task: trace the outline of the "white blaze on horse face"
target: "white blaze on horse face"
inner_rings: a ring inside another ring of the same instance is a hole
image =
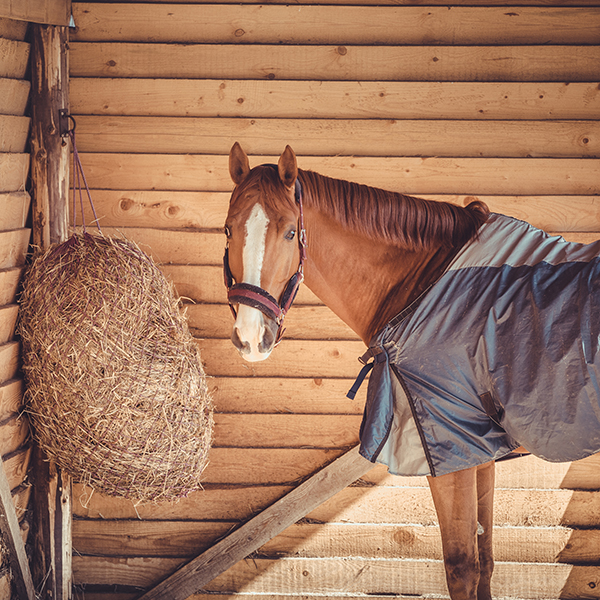
[[[243,282],[260,287],[262,270],[265,252],[266,237],[269,220],[262,206],[258,203],[254,205],[246,224],[246,234],[242,256],[243,266]],[[234,327],[240,340],[245,346],[241,353],[244,359],[251,362],[265,360],[270,355],[270,351],[266,352],[260,352],[260,345],[265,334],[265,328],[263,314],[259,310],[246,305],[240,304],[238,310],[237,317]]]
[[[246,223],[246,235],[243,252],[243,282],[260,287],[262,267],[264,259],[266,236],[269,220],[264,210],[261,205],[257,203],[254,206]]]

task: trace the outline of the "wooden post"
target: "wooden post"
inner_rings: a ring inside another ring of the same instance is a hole
[[[67,139],[61,136],[60,123],[60,109],[68,109],[68,80],[67,27],[35,24],[33,28],[31,56],[32,74],[32,87],[31,91],[32,107],[31,162],[33,234],[33,242],[39,249],[46,249],[52,243],[65,241],[68,236],[69,144]]]
[[[68,27],[35,24],[33,28],[31,57],[32,73],[32,113],[31,158],[33,242],[38,249],[45,250],[53,243],[65,241],[68,236],[69,146],[68,138],[61,136],[61,111],[68,110]],[[36,447],[33,456],[33,544],[32,573],[39,599],[69,600],[71,596],[72,562],[71,531],[71,481],[54,464],[48,462],[41,449]]]
[[[306,481],[225,538],[185,565],[169,577],[141,596],[138,600],[184,600],[201,589],[205,585],[226,570],[300,519],[338,492],[372,469],[374,465],[360,455],[357,446],[315,474]]]

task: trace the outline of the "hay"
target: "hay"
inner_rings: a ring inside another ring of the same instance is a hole
[[[213,428],[212,405],[198,351],[171,286],[152,261],[132,242],[86,234],[78,234],[34,260],[25,277],[19,327],[22,340],[23,366],[26,382],[26,404],[39,445],[75,480],[92,487],[99,492],[140,501],[173,500],[200,488],[201,474],[207,463]]]

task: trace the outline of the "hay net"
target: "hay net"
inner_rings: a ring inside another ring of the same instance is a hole
[[[19,331],[22,341],[23,368],[26,382],[26,404],[38,443],[56,463],[76,480],[102,493],[124,497],[137,502],[177,499],[201,488],[201,475],[207,463],[213,428],[212,404],[196,344],[172,288],[155,264],[133,242],[84,233],[73,235],[67,242],[53,247],[33,261],[25,277],[21,300]]]

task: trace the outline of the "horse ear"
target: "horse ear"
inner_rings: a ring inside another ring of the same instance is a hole
[[[278,170],[280,178],[284,184],[288,189],[293,187],[298,174],[297,162],[295,154],[291,147],[287,145],[278,162]]]
[[[231,178],[236,185],[240,184],[248,174],[250,170],[248,158],[246,154],[237,141],[236,141],[230,150],[229,159],[229,170]]]

